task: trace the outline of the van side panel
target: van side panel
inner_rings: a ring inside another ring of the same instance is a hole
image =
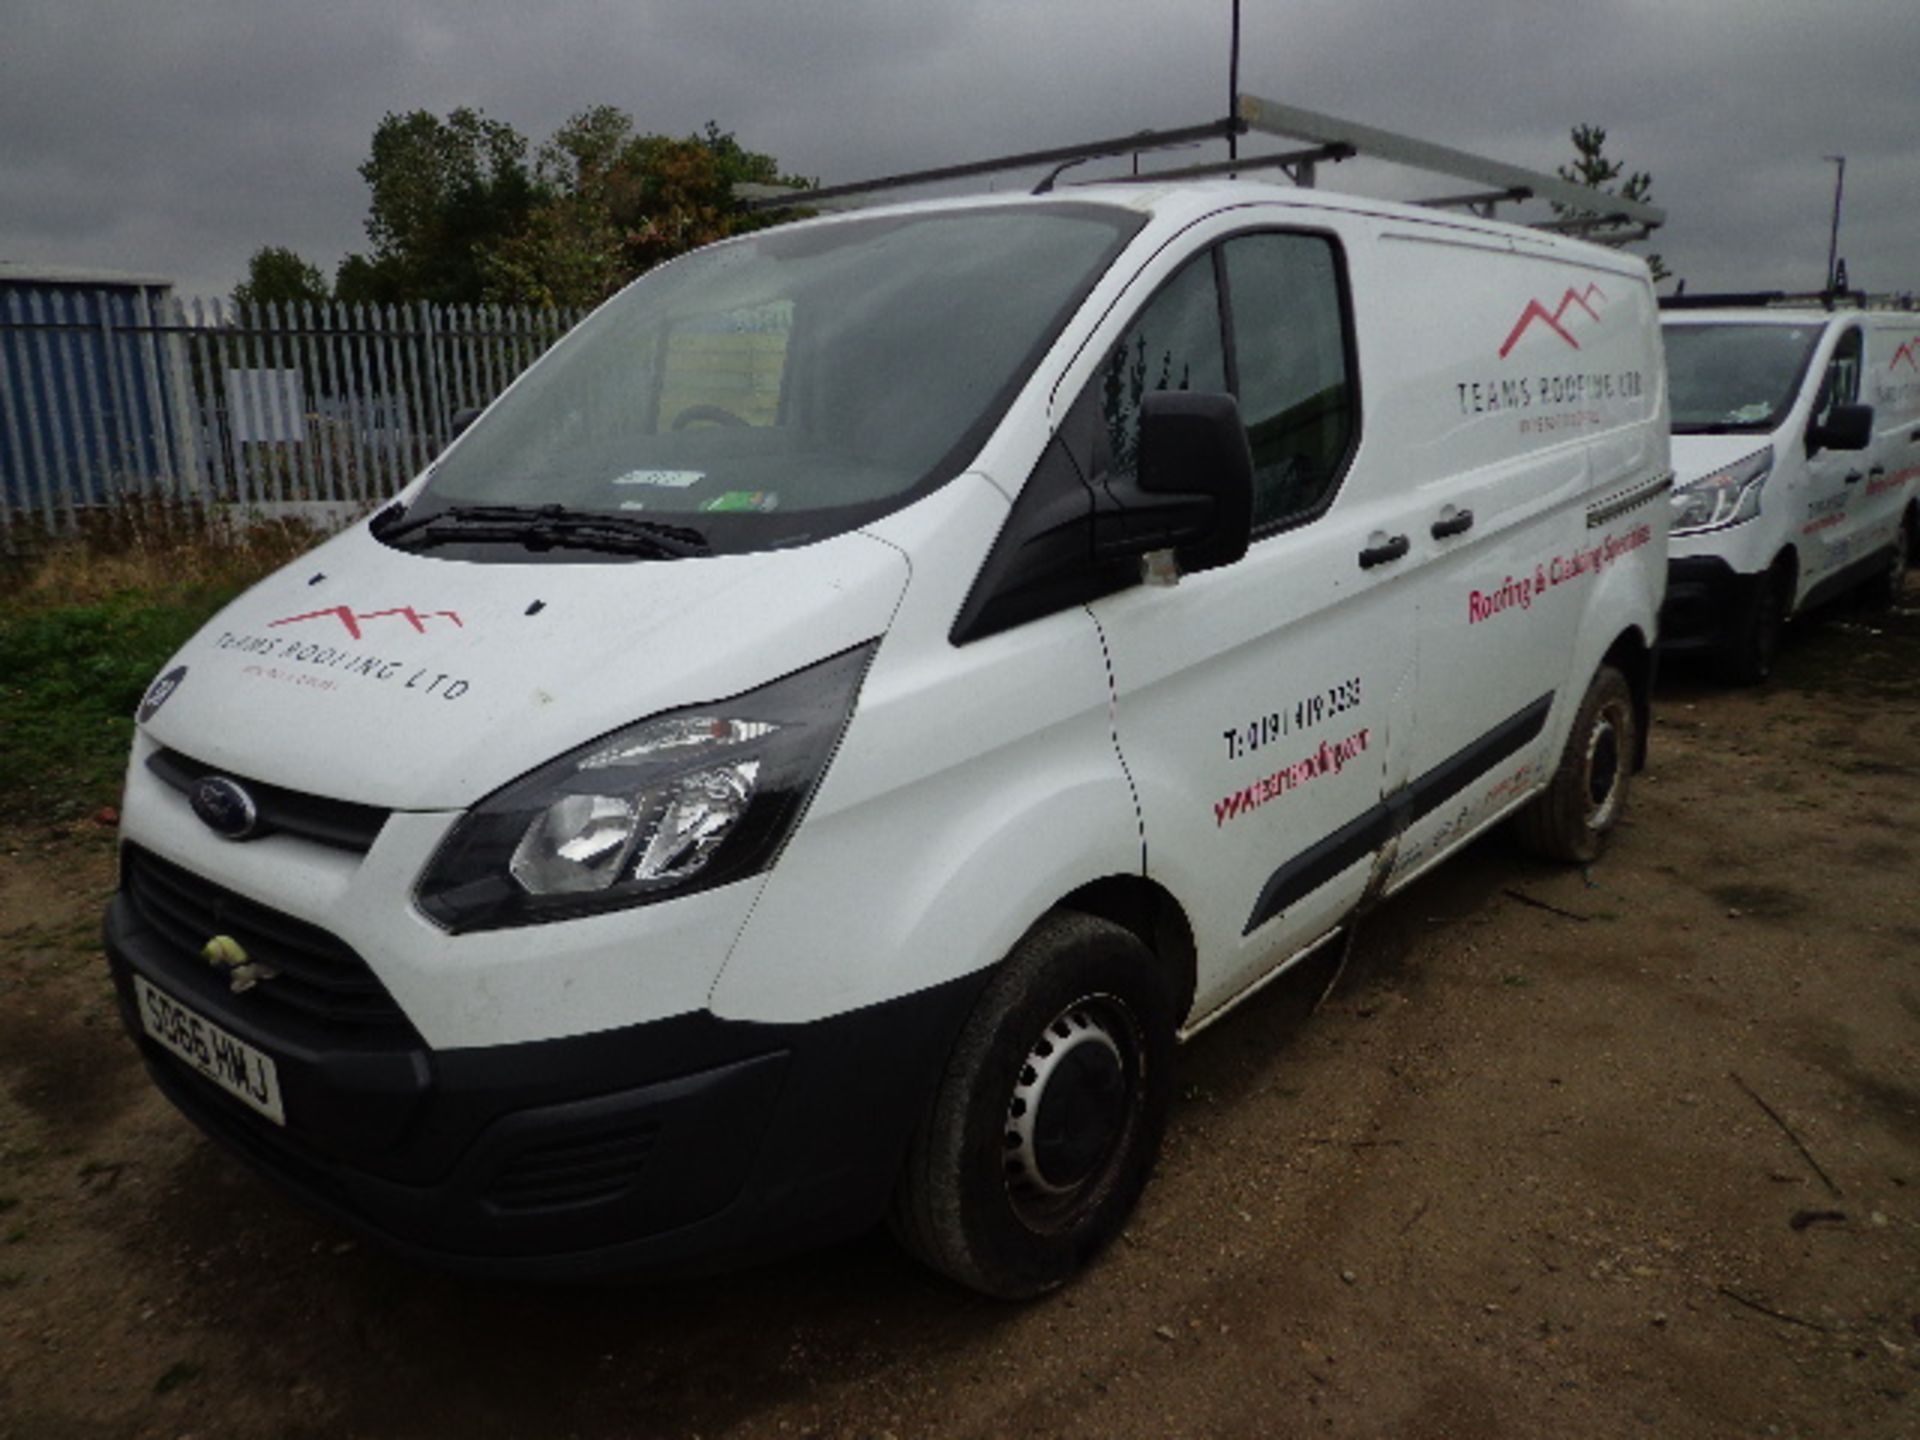
[[[1394,463],[1366,467],[1365,481],[1410,489],[1418,498],[1408,560],[1416,576],[1418,698],[1406,743],[1403,830],[1393,860],[1395,881],[1424,866],[1548,781],[1595,667],[1616,636],[1635,627],[1650,640],[1664,578],[1667,450],[1664,370],[1651,284],[1639,263],[1582,246],[1494,248],[1434,230],[1395,225],[1380,235],[1369,284],[1358,284],[1363,355],[1371,361],[1368,444]],[[1452,534],[1448,515],[1472,520]]]
[[[1868,488],[1874,499],[1886,496],[1889,509],[1902,515],[1920,503],[1920,315],[1905,314],[1871,319],[1867,328],[1863,400],[1875,407],[1875,439],[1871,463],[1883,473],[1869,477]]]
[[[779,861],[711,993],[711,1010],[726,1019],[800,1023],[851,1011],[982,970],[1001,959],[1030,925],[1062,897],[1089,881],[1141,869],[1140,821],[1112,737],[1108,678],[1097,632],[1085,610],[1077,607],[961,647],[946,638],[957,608],[1009,510],[1005,497],[982,476],[970,474],[877,528],[914,555],[914,579],[866,680],[854,720],[805,821]]]

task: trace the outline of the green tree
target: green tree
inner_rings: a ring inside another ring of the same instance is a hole
[[[425,111],[386,115],[374,134],[371,154],[359,170],[372,192],[367,226],[371,253],[348,255],[335,273],[335,295],[342,301],[384,303],[420,300],[581,306],[596,303],[645,270],[690,248],[774,221],[746,211],[731,194],[738,182],[804,183],[782,175],[773,157],[748,150],[714,122],[685,139],[639,132],[625,111],[603,104],[576,114],[530,157],[528,143],[513,128],[470,109],[455,109],[443,120]]]
[[[1558,167],[1558,174],[1563,179],[1632,201],[1652,204],[1650,173],[1637,171],[1627,174],[1622,163],[1609,159],[1604,153],[1607,131],[1598,125],[1576,124],[1570,133],[1576,156],[1571,164]],[[1658,253],[1646,256],[1655,283],[1669,278],[1670,273]],[[1555,204],[1558,213],[1576,218],[1585,213]]]
[[[289,248],[267,245],[256,251],[250,259],[247,279],[235,288],[232,298],[237,305],[273,303],[286,304],[321,304],[331,299],[331,294],[321,270]]]
[[[646,270],[685,251],[772,221],[744,210],[733,198],[732,185],[741,181],[779,182],[782,178],[774,157],[747,150],[710,120],[702,134],[680,138],[637,132],[630,115],[604,104],[574,115],[540,150],[535,171],[540,198],[523,229],[498,247],[484,262],[488,300],[573,306],[594,304]]]
[[[336,278],[342,298],[387,303],[402,301],[473,302],[482,298],[485,256],[523,228],[540,196],[527,162],[527,141],[511,126],[461,106],[443,120],[423,110],[385,116],[374,132],[371,153],[359,170],[373,192],[366,227],[372,246],[371,256],[348,256]]]

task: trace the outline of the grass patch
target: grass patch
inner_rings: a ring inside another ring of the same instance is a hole
[[[8,565],[0,575],[0,821],[68,822],[116,802],[138,701],[167,659],[218,609],[259,578],[307,549],[320,537],[308,527],[279,524],[243,528],[176,507],[147,506],[104,520]]]

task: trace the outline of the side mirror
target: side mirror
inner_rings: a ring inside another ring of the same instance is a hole
[[[1182,571],[1190,573],[1234,563],[1244,556],[1251,538],[1253,469],[1248,440],[1233,395],[1159,390],[1141,398],[1137,480],[1132,484],[1110,483],[1095,513],[1095,553],[1101,560],[1143,555],[1172,548]]]
[[[449,421],[449,442],[464,432],[480,416],[483,407],[464,407],[453,413]]]
[[[1874,411],[1872,405],[1856,404],[1839,404],[1831,408],[1824,422],[1810,426],[1808,436],[1809,453],[1822,448],[1844,451],[1857,451],[1867,449],[1873,439]]]

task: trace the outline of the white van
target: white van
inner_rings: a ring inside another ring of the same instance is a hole
[[[1512,814],[1545,852],[1591,858],[1616,820],[1642,750],[1668,515],[1666,382],[1646,267],[1616,252],[1480,220],[1245,183],[1093,186],[1062,196],[919,203],[771,229],[686,256],[636,282],[535,365],[393,505],[241,596],[180,652],[143,700],[123,811],[123,879],[107,927],[125,1018],[159,1085],[192,1119],[283,1183],[404,1251],[474,1268],[575,1277],[745,1258],[857,1232],[886,1216],[919,1256],[982,1291],[1021,1296],[1058,1284],[1117,1231],[1151,1170],[1168,1108],[1174,1045],[1464,842]]]
[[[1670,651],[1708,654],[1730,681],[1752,684],[1769,676],[1782,627],[1792,616],[1863,584],[1889,603],[1899,592],[1910,559],[1920,548],[1920,314],[1770,305],[1753,296],[1731,305],[1703,297],[1668,301],[1663,325],[1670,375],[1675,470],[1669,591],[1662,617],[1662,645]]]

